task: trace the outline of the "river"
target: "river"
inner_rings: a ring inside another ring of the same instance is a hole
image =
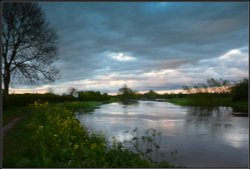
[[[80,122],[93,131],[103,131],[110,139],[114,136],[120,141],[128,140],[133,138],[132,133],[127,131],[131,131],[137,127],[138,129],[139,135],[143,135],[147,129],[153,128],[161,132],[161,141],[159,154],[162,154],[159,159],[172,160],[170,152],[177,150],[176,159],[172,161],[174,164],[189,167],[248,167],[249,131],[248,117],[237,117],[232,115],[232,109],[224,107],[205,109],[192,107],[178,106],[167,102],[147,101],[138,101],[137,103],[126,105],[117,102],[103,105],[96,109],[91,114],[85,114],[77,113],[76,115]]]

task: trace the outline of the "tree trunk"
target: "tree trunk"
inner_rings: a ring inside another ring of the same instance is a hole
[[[3,78],[4,82],[4,86],[3,97],[3,107],[4,109],[8,108],[9,104],[9,96],[8,98],[9,92],[10,77],[10,71],[9,73],[8,69],[4,75],[4,80]]]

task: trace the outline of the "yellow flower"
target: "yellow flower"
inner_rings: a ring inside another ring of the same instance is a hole
[[[79,146],[80,145],[74,144],[74,150],[76,150]]]
[[[94,149],[96,146],[95,142],[94,144],[91,144],[91,149]]]

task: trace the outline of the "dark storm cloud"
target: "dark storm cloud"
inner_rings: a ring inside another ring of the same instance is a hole
[[[138,2],[134,3],[116,2],[92,3],[82,2],[42,2],[40,4],[52,26],[56,29],[59,36],[59,52],[60,60],[56,63],[60,69],[62,74],[61,78],[57,83],[95,78],[97,76],[107,75],[114,72],[122,74],[141,73],[164,69],[173,69],[185,64],[194,64],[203,59],[209,58],[218,57],[228,52],[233,49],[237,49],[248,45],[248,3],[238,2],[226,3],[202,2],[204,3],[190,2],[173,2]],[[124,54],[119,58],[112,58],[110,55],[120,54]],[[155,88],[165,88],[165,86],[159,86]],[[176,82],[175,87],[179,85]]]

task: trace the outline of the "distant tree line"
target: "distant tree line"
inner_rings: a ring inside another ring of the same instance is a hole
[[[214,79],[212,78],[207,80],[207,83],[194,85],[190,86],[183,86],[183,89],[187,92],[185,93],[191,94],[191,96],[207,95],[227,96],[229,96],[232,100],[233,101],[247,101],[248,99],[248,79],[244,79],[236,82],[231,82],[227,80],[219,79]]]
[[[71,87],[62,95],[53,94],[51,88],[48,93],[42,94],[10,94],[9,99],[10,105],[15,106],[21,106],[33,103],[38,100],[45,101],[52,103],[64,102],[69,101],[108,101],[119,101],[144,100],[169,99],[180,98],[191,98],[195,103],[204,104],[215,102],[221,103],[221,99],[225,98],[234,102],[241,101],[248,101],[248,79],[244,79],[235,83],[220,79],[219,80],[213,79],[208,79],[206,84],[202,84],[190,86],[186,86],[182,87],[188,92],[184,93],[180,93],[176,94],[172,93],[159,94],[153,90],[149,90],[149,91],[143,94],[136,91],[130,88],[126,85],[119,89],[117,95],[113,96],[106,93],[102,93],[99,91],[79,91],[76,89]]]
[[[39,101],[52,103],[56,103],[70,101],[74,101],[78,100],[74,97],[69,95],[62,95],[64,96],[53,94],[54,93],[36,94],[29,93],[25,93],[23,94],[10,94],[9,97],[9,106],[25,106],[31,104],[35,103],[34,102],[39,100]]]
[[[77,89],[73,88],[69,88],[66,93],[62,94],[63,95],[54,94],[50,88],[50,91],[48,93],[42,94],[34,94],[30,93],[18,94],[10,94],[9,97],[9,105],[12,106],[25,106],[29,104],[33,104],[34,102],[39,100],[43,102],[56,103],[64,102],[77,101],[108,101],[113,98],[113,97],[109,95],[106,93],[102,93],[98,91],[77,91]]]

